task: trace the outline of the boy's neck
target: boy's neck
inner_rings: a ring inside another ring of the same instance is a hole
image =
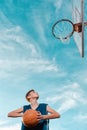
[[[37,100],[35,100],[31,102],[30,103],[32,109],[36,109],[38,107],[39,103],[38,104]]]

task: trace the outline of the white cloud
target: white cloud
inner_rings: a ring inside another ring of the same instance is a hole
[[[19,69],[20,67],[26,69],[33,71],[37,71],[41,72],[46,71],[56,71],[57,73],[58,69],[57,66],[49,61],[44,60],[40,59],[30,59],[26,60],[12,60],[14,61],[10,60],[0,60],[0,68],[6,70],[10,70]]]
[[[75,83],[72,83],[68,85],[64,85],[63,87],[61,86],[60,88],[56,89],[56,94],[51,96],[50,98],[50,96],[46,98],[46,101],[51,102],[51,104],[55,104],[56,105],[59,101],[61,104],[59,108],[58,107],[58,112],[62,113],[61,114],[66,112],[70,109],[72,109],[78,106],[83,105],[87,105],[87,103],[86,99],[84,95],[85,95],[85,93],[81,88],[79,84]]]
[[[85,83],[87,83],[87,75],[84,80]]]
[[[11,125],[3,127],[0,127],[0,130],[20,130],[21,128],[20,129],[20,124],[14,124],[16,125]]]
[[[81,114],[83,115],[78,115],[78,119],[83,120],[87,120],[87,114]]]
[[[36,43],[35,42],[33,39],[25,34],[20,26],[12,26],[14,27],[6,28],[0,31],[1,35],[0,36],[0,40],[1,46],[0,50],[2,51],[6,50],[4,51],[9,50],[7,51],[11,50],[9,51],[15,51],[15,54],[17,52],[19,44],[21,49],[27,49],[24,51],[28,51],[28,53],[32,56],[37,56],[37,50],[35,46]],[[40,48],[38,47],[37,47],[38,49]]]
[[[56,9],[56,14],[61,7],[63,2],[62,0],[56,0],[54,3],[54,5]]]
[[[52,98],[48,97],[46,99],[47,102],[52,102],[52,104],[54,104],[58,101],[62,99],[62,95],[57,96],[59,95],[54,95],[56,96],[52,96]]]
[[[81,113],[72,118],[76,121],[74,122],[80,122],[85,124],[86,123],[87,125],[87,113]]]
[[[48,43],[47,39],[45,35],[45,31],[44,27],[45,29],[43,21],[44,20],[42,16],[43,15],[39,14],[41,13],[36,10],[33,11],[36,11],[32,14],[33,16],[35,27],[35,31],[37,31],[40,41],[41,39],[41,44],[44,43],[44,45],[47,45]],[[34,15],[37,14],[39,15]],[[42,17],[42,21],[41,19]],[[45,14],[44,13],[44,15],[45,15]],[[46,17],[47,17],[47,16],[46,15]],[[44,22],[45,22],[46,21],[44,21]],[[37,26],[36,27],[36,25],[37,25]]]
[[[0,60],[0,69],[1,71],[0,76],[1,78],[5,78],[9,77],[8,78],[12,76],[15,76],[16,73],[16,76],[19,72],[20,75],[27,74],[28,74],[28,75],[32,73],[32,74],[35,73],[49,72],[52,73],[52,72],[57,73],[59,71],[57,66],[56,64],[44,59],[38,58],[39,59],[34,58],[33,60],[33,58],[31,59],[25,60],[27,59],[22,60],[18,59],[20,60]]]
[[[8,121],[0,120],[0,126],[4,125],[8,123]]]
[[[1,35],[0,36],[0,69],[1,70],[0,77],[5,78],[6,78],[12,75],[14,71],[17,72],[18,72],[18,69],[20,73],[22,72],[26,73],[31,72],[39,72],[37,73],[44,72],[56,72],[58,71],[58,67],[55,63],[48,60],[47,60],[41,56],[41,51],[38,45],[31,37],[26,35],[23,31],[23,29],[19,26],[15,26],[11,25],[11,26],[4,28],[0,31]],[[42,24],[39,20],[38,22],[40,23],[39,25],[39,29],[42,31],[39,31],[41,37],[43,37],[42,39],[46,40],[44,34],[44,27],[43,29]],[[5,17],[3,13],[3,20],[7,19],[6,16]],[[8,24],[10,24],[9,20],[8,19]]]
[[[59,9],[60,9],[63,3],[63,0],[53,0],[55,1],[51,0],[48,0],[50,4],[51,2],[53,6],[54,4],[54,6],[57,12]]]
[[[74,108],[76,105],[76,104],[75,100],[71,99],[66,99],[62,104],[58,110],[58,112],[62,114],[63,113],[69,110],[70,109]]]
[[[20,26],[16,26],[12,25],[5,15],[2,12],[3,16],[2,18],[4,22],[6,20],[8,27],[6,26],[5,28],[3,27],[0,32],[1,33],[0,38],[0,68],[1,72],[0,74],[0,78],[5,78],[17,75],[24,75],[24,76],[31,73],[41,73],[43,72],[47,74],[47,76],[50,75],[54,76],[53,75],[57,77],[59,75],[63,76],[65,73],[64,74],[62,70],[62,72],[57,74],[57,72],[59,72],[61,71],[59,67],[55,62],[56,61],[51,61],[46,59],[46,58],[41,55],[43,55],[39,46],[33,38],[26,34]],[[42,42],[47,43],[47,39],[46,39],[44,30],[44,26],[40,18],[39,17],[43,17],[38,15],[38,20],[33,14],[34,20],[38,26],[35,26],[37,31],[40,35],[40,37],[42,40]],[[47,17],[47,14],[44,16]],[[47,73],[48,72],[50,73]],[[51,74],[52,73],[54,74]]]
[[[84,69],[82,69],[77,72],[73,73],[73,75],[72,75],[74,79],[75,79],[82,83],[86,83],[87,79],[87,70],[86,69],[87,65],[85,63],[84,65]],[[85,61],[85,60],[84,59],[84,61]],[[87,62],[87,61],[86,60],[86,62]]]
[[[17,74],[19,69],[19,73],[26,73],[30,72],[34,73],[35,72],[39,73],[44,72],[58,72],[59,70],[58,66],[52,61],[46,60],[44,56],[43,58],[41,55],[41,51],[37,43],[31,37],[24,33],[22,28],[19,26],[9,25],[11,26],[3,28],[0,32],[1,33],[0,38],[0,68],[1,72],[0,74],[0,78],[6,78],[10,76],[15,72],[16,73],[17,71]],[[44,41],[45,39],[46,41],[44,34],[44,28],[40,20],[34,22],[39,22],[39,30],[37,26],[37,30],[39,31],[40,35]],[[5,18],[6,20],[7,18],[3,13],[3,18],[2,18],[5,22]],[[9,20],[8,19],[8,24],[10,24]]]
[[[29,56],[33,56],[35,57],[41,54],[38,53],[40,53],[40,49],[38,45],[34,39],[25,33],[23,29],[22,30],[21,26],[17,25],[17,26],[12,24],[5,14],[4,13],[0,11],[1,20],[0,25],[0,54],[1,52],[0,56],[1,58],[1,55],[9,56],[7,55],[8,53],[6,52],[8,52],[15,55],[14,53],[19,53],[17,52],[21,50],[22,52],[23,54],[25,50]]]

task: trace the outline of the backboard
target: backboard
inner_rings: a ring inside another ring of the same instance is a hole
[[[73,36],[76,44],[80,53],[81,57],[84,57],[84,0],[72,0],[72,4],[73,12],[72,10],[73,16],[73,23],[75,24],[76,23],[80,23],[81,21],[82,25],[82,32],[78,33],[79,32],[74,32]]]

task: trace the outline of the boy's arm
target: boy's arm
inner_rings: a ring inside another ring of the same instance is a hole
[[[8,113],[8,117],[15,117],[13,118],[18,117],[22,117],[23,115],[22,111],[23,113],[23,108],[18,108],[20,109],[17,109]]]
[[[50,107],[48,105],[47,107],[47,111],[50,113],[47,115],[43,115],[44,120],[45,119],[49,119],[60,118],[60,114],[56,111]]]

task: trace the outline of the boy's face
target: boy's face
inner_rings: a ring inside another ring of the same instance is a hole
[[[27,99],[34,98],[38,99],[39,98],[39,94],[35,91],[31,91],[27,97]]]

